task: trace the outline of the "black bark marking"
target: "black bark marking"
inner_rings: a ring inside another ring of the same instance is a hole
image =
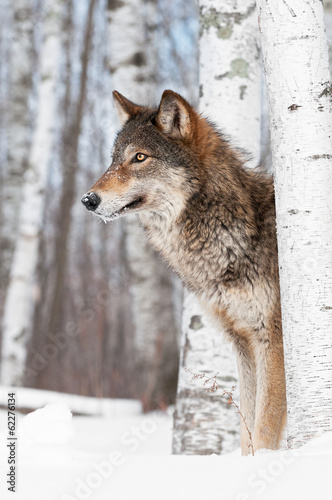
[[[191,317],[191,321],[189,327],[194,330],[198,330],[204,327],[204,325],[202,321],[202,317],[199,315],[195,315]]]

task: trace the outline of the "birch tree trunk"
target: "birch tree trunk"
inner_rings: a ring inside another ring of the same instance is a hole
[[[8,169],[8,105],[10,88],[9,83],[9,65],[11,50],[12,17],[9,0],[0,3],[0,196],[3,200],[4,192],[4,185]],[[0,229],[0,308],[0,350],[1,348],[1,336],[3,310],[8,278],[6,280],[7,270],[3,261],[3,255],[6,250],[5,241],[3,235],[3,229]],[[0,228],[3,228],[5,224],[4,215],[4,209],[3,204],[0,204]]]
[[[43,38],[40,59],[40,79],[38,93],[38,109],[29,162],[25,175],[20,208],[19,227],[4,312],[1,378],[3,384],[13,385],[22,383],[26,356],[27,332],[31,317],[31,303],[34,292],[34,279],[36,270],[39,238],[42,225],[44,196],[48,169],[52,151],[54,137],[56,102],[56,90],[58,63],[60,47],[60,19],[59,4],[50,1],[53,7],[48,9],[48,14],[45,18],[43,29]]]
[[[260,154],[260,68],[259,61],[260,53],[255,4],[255,0],[233,0],[224,3],[213,0],[200,0],[200,110],[235,140],[234,145],[242,147],[252,154],[252,165],[257,164]],[[174,418],[173,453],[180,454],[195,454],[226,453],[232,451],[239,443],[239,418],[218,393],[207,393],[197,380],[191,380],[185,368],[196,373],[204,373],[211,377],[218,371],[220,385],[230,391],[238,382],[238,376],[234,354],[230,345],[223,338],[222,332],[215,330],[204,316],[200,307],[192,295],[186,295],[183,319],[183,331],[177,400]]]
[[[263,0],[257,0],[271,121],[272,151],[275,173],[275,181],[281,294],[288,414],[288,447],[297,447],[315,436],[332,429],[332,217],[332,89],[328,61],[328,53],[324,27],[322,2],[311,0],[273,0],[267,5]]]
[[[9,86],[9,80],[8,76],[9,68],[10,53],[12,30],[12,19],[10,5],[11,4],[10,0],[3,0],[0,4],[0,76],[0,181],[0,192],[2,195],[2,190],[7,163],[7,149],[8,142],[7,138],[8,120],[8,108]],[[0,206],[0,211],[1,223],[2,221],[2,206]]]
[[[136,333],[136,365],[138,376],[138,396],[142,399],[145,410],[147,410],[172,402],[176,389],[176,380],[178,360],[177,326],[173,303],[173,285],[169,270],[147,243],[146,238],[136,218],[128,217],[126,221],[120,223],[124,224],[132,301],[132,310]],[[156,39],[153,33],[157,19],[157,4],[155,0],[146,1],[128,0],[125,3],[109,0],[108,5],[110,65],[114,88],[136,102],[153,105],[156,101],[157,79],[156,80],[157,54]]]
[[[20,208],[22,185],[22,178],[27,167],[32,131],[33,115],[30,104],[33,85],[32,72],[34,65],[34,27],[30,19],[34,16],[32,0],[19,0],[6,7],[12,17],[13,31],[11,43],[10,56],[6,62],[5,54],[2,54],[3,64],[7,66],[8,93],[6,103],[2,103],[7,109],[1,109],[1,116],[7,115],[6,134],[8,156],[1,159],[2,166],[6,166],[2,176],[1,188],[1,233],[0,256],[0,316],[2,316],[2,306],[5,297],[18,227],[18,219]],[[1,13],[2,21],[6,24],[5,13]],[[6,29],[10,30],[10,23]]]
[[[133,334],[127,276],[123,269],[124,255],[122,236],[114,225],[97,224],[95,218],[83,212],[79,196],[100,174],[100,169],[108,162],[115,133],[112,107],[111,84],[107,58],[108,48],[105,43],[107,32],[106,1],[86,0],[82,5],[81,15],[77,17],[78,0],[68,0],[64,5],[61,26],[62,47],[58,88],[62,90],[58,103],[57,121],[59,128],[58,138],[48,178],[47,190],[50,200],[45,207],[43,229],[39,250],[37,279],[38,297],[34,304],[33,335],[30,342],[25,374],[25,385],[41,388],[99,397],[134,397],[135,374],[132,368],[135,357],[133,349]],[[77,334],[73,338],[67,335],[68,325],[75,325]]]
[[[157,2],[153,0],[126,0],[126,2],[119,2],[115,0],[108,0],[108,12],[109,66],[113,81],[113,85],[127,97],[139,103],[154,104],[156,97],[156,51],[151,51],[152,41],[150,37],[151,33],[146,30],[149,21],[145,18],[147,13],[150,18],[156,17]]]

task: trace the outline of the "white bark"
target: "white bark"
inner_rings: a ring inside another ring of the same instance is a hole
[[[261,80],[259,35],[257,31],[257,14],[254,0],[231,0],[227,2],[219,2],[215,0],[200,1],[200,110],[207,116],[235,141],[234,145],[243,148],[253,156],[252,166],[256,166],[260,156],[260,150]]]
[[[323,20],[323,7],[321,2],[314,0],[273,0],[267,5],[264,0],[257,1],[271,120],[272,151],[275,173],[275,180],[281,293],[288,413],[288,446],[297,447],[314,436],[332,429],[332,219],[332,91],[328,61],[328,53]]]
[[[0,196],[2,200],[5,195],[5,191],[4,186],[7,175],[8,167],[8,129],[9,111],[8,107],[10,87],[9,80],[9,73],[12,38],[12,18],[9,0],[0,3]],[[4,210],[4,204],[1,202],[0,209],[0,319],[2,316],[4,299],[8,280],[7,265],[6,260],[3,255],[8,254],[8,244],[4,236],[4,228],[6,225]]]
[[[200,379],[192,380],[192,375],[184,369],[188,368],[192,373],[205,373],[212,378],[219,371],[217,379],[220,386],[227,390],[231,390],[238,382],[238,373],[231,344],[224,341],[221,332],[212,327],[207,318],[203,316],[193,294],[185,293],[181,345],[180,349],[181,355],[176,406],[174,418],[173,447],[173,454],[199,454],[226,453],[232,451],[239,443],[239,418],[232,407],[227,403],[227,399],[221,397],[221,393],[213,393],[205,391],[211,384],[204,386]]]
[[[113,81],[114,88],[130,99],[141,104],[155,104],[156,92],[156,62],[153,54],[151,40],[149,37],[150,32],[147,29],[147,23],[146,16],[152,17],[156,16],[155,10],[157,4],[153,0],[149,2],[133,0],[127,0],[123,3],[116,0],[108,0],[108,21],[109,57],[110,62],[109,66]]]
[[[12,19],[10,5],[11,4],[10,0],[3,0],[0,4],[0,75],[0,181],[0,193],[2,194],[3,181],[6,171],[8,142],[7,139],[8,115],[9,78],[9,66],[12,31]],[[0,206],[0,215],[2,210]]]
[[[39,236],[41,231],[43,216],[43,207],[48,168],[52,152],[53,142],[56,123],[55,117],[56,111],[56,88],[60,43],[60,24],[59,3],[52,3],[53,8],[49,10],[45,20],[40,64],[41,70],[38,94],[38,109],[29,163],[24,179],[19,220],[19,227],[5,307],[3,325],[2,367],[1,376],[2,383],[11,385],[22,383],[26,354],[27,338],[26,334],[30,319],[32,298],[34,294],[34,280],[37,262]]]
[[[223,3],[213,0],[203,0],[199,2],[200,12],[200,110],[234,140],[234,145],[246,149],[252,156],[252,164],[256,165],[260,155],[260,88],[259,38],[254,0],[233,0]],[[196,373],[205,373],[210,376],[219,371],[219,384],[227,390],[238,384],[238,378],[235,357],[230,344],[225,341],[221,332],[215,330],[204,316],[201,309],[193,296],[187,296],[185,302],[178,391],[173,442],[173,452],[189,454],[224,453],[232,451],[239,443],[239,421],[233,410],[222,400],[221,395],[206,393],[197,380],[193,381],[183,368],[187,368]]]
[[[10,84],[8,99],[8,166],[5,178],[5,189],[2,196],[3,214],[3,224],[1,228],[4,250],[1,254],[1,266],[5,268],[2,285],[7,283],[15,239],[17,233],[22,183],[22,177],[27,166],[27,160],[31,141],[32,125],[32,115],[30,106],[33,83],[34,41],[33,24],[31,20],[33,16],[33,6],[31,0],[19,0],[12,4],[13,26],[13,35],[11,47],[10,68],[9,80]]]

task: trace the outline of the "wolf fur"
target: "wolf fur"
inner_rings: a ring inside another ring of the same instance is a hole
[[[245,159],[208,120],[202,117],[184,98],[172,91],[165,90],[158,108],[147,108],[133,103],[115,91],[114,98],[123,126],[115,141],[112,165],[81,200],[88,209],[108,221],[132,212],[137,212],[152,245],[157,249],[180,277],[187,288],[195,293],[203,307],[217,326],[221,327],[235,347],[239,368],[241,408],[253,437],[253,448],[278,448],[286,418],[286,402],[278,266],[273,178],[245,167]],[[249,436],[241,421],[241,445],[243,454],[248,454]]]

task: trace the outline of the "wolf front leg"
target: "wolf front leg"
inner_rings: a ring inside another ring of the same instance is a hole
[[[257,385],[255,422],[254,428],[253,441],[255,449],[278,449],[286,421],[287,410],[286,407],[286,396],[282,334],[279,335],[275,332],[268,332],[267,336],[255,342],[255,353]]]
[[[248,341],[244,339],[236,342],[237,361],[239,374],[240,396],[240,408],[242,416],[240,421],[241,431],[241,446],[242,454],[246,455],[250,453],[252,444],[248,430],[249,428],[252,437],[254,430],[256,398],[256,368],[254,356]]]

